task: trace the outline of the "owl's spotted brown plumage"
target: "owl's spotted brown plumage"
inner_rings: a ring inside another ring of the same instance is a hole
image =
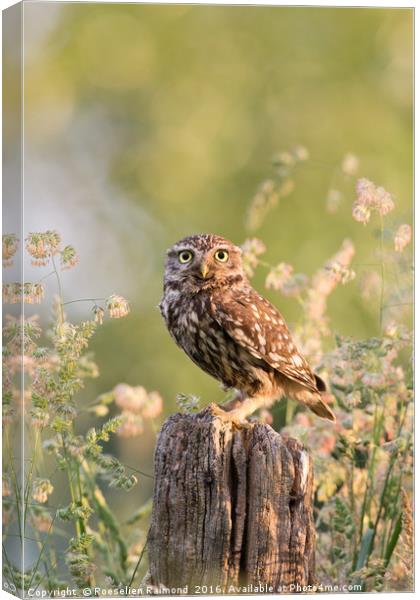
[[[227,388],[236,388],[240,393],[228,414],[230,418],[242,420],[260,407],[268,406],[285,395],[307,406],[320,417],[335,421],[334,414],[321,397],[326,388],[324,382],[314,374],[294,343],[285,321],[277,309],[253,289],[243,269],[241,257],[241,249],[222,237],[210,233],[185,237],[168,250],[164,280],[164,293],[160,305],[160,309],[170,333],[177,343],[198,366],[221,382]]]

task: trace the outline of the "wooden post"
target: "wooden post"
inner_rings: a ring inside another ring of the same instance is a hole
[[[312,512],[313,469],[311,457],[299,441],[279,435],[268,425],[251,423],[239,428],[215,415],[213,404],[196,415],[173,415],[164,424],[158,438],[155,456],[155,483],[152,515],[148,541],[150,585],[188,589],[187,593],[231,593],[243,591],[264,591],[268,592],[299,591],[298,587],[315,585],[315,533]]]

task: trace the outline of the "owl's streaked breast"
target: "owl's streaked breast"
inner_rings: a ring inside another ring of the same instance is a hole
[[[160,308],[170,333],[178,344],[196,364],[209,374],[222,382],[225,387],[229,388],[233,387],[254,392],[261,386],[263,381],[267,376],[267,366],[251,355],[234,341],[220,326],[213,318],[210,311],[211,297],[211,292],[202,292],[189,297],[174,289],[166,291],[161,303]]]

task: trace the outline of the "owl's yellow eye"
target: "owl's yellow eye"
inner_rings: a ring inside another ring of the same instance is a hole
[[[227,261],[229,257],[229,253],[225,250],[217,250],[215,254],[215,256],[216,260],[223,263]]]
[[[189,262],[191,261],[193,257],[193,253],[191,251],[187,250],[184,250],[180,252],[178,256],[180,263],[184,264]]]

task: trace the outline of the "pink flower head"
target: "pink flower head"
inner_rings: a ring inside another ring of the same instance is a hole
[[[275,267],[271,269],[267,276],[265,284],[268,289],[281,290],[286,282],[289,280],[293,272],[293,267],[289,264],[282,262]]]
[[[389,213],[394,207],[394,203],[392,199],[391,194],[382,187],[377,187],[373,182],[366,178],[360,178],[356,184],[356,193],[357,197],[353,205],[353,218],[357,221],[361,222],[365,224],[369,221],[372,210],[376,210],[379,214],[383,216]]]
[[[122,410],[134,413],[140,413],[147,402],[147,391],[141,386],[134,387],[123,383],[116,386],[114,389],[115,402]]]
[[[370,221],[371,211],[368,205],[355,201],[353,205],[352,212],[353,218],[357,221],[366,224]]]
[[[113,294],[108,298],[106,300],[106,306],[109,311],[109,316],[112,318],[120,318],[124,317],[130,313],[130,307],[128,301],[123,297],[119,295]]]
[[[242,246],[242,260],[246,274],[250,277],[253,277],[254,271],[258,265],[259,261],[258,257],[266,251],[266,247],[262,241],[257,238],[247,238]]]
[[[151,419],[155,418],[160,415],[163,409],[163,402],[162,398],[158,392],[153,391],[148,393],[148,398],[142,412],[143,417]]]
[[[123,421],[117,431],[117,435],[121,437],[126,438],[136,437],[143,433],[144,428],[143,425],[143,420],[141,416],[130,412],[123,412]]]
[[[411,229],[410,225],[406,224],[401,224],[397,230],[394,239],[394,247],[397,252],[402,252],[405,247],[410,243],[411,239]]]

